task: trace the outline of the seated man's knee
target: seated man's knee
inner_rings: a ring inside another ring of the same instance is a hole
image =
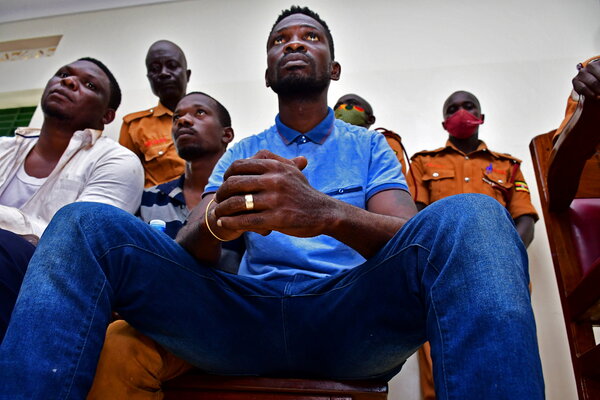
[[[116,207],[107,204],[92,202],[75,202],[62,207],[54,216],[45,232],[52,232],[53,235],[73,235],[79,232],[85,235],[96,232],[100,233],[105,232],[110,232],[115,229],[121,229],[126,225],[125,221],[137,220],[133,215]]]
[[[465,211],[487,211],[498,212],[506,210],[497,200],[485,194],[473,193],[465,193],[447,197],[435,203],[444,204],[447,206],[451,206]]]
[[[104,218],[113,214],[114,213],[122,213],[129,214],[124,211],[114,206],[102,203],[92,202],[75,202],[66,205],[57,211],[53,220],[56,219],[82,221],[87,221],[96,218]]]
[[[478,224],[483,223],[490,226],[496,226],[506,224],[513,225],[512,219],[506,209],[496,199],[483,194],[470,193],[451,196],[437,201],[428,206],[425,210],[429,209],[430,212],[438,213],[449,219],[450,224],[455,224],[459,222]]]

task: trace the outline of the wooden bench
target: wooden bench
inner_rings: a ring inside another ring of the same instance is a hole
[[[288,400],[387,400],[388,387],[386,383],[366,381],[341,381],[252,377],[237,377],[210,375],[194,370],[170,381],[162,385],[166,400],[273,400],[277,399]]]

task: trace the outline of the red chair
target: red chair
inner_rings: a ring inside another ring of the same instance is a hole
[[[541,203],[561,300],[578,392],[580,399],[600,399],[600,347],[594,339],[593,326],[600,326],[600,189],[600,155],[594,152],[600,141],[600,105],[597,101],[586,107],[580,102],[578,109],[561,134],[559,140],[554,143],[554,131],[536,137],[529,143],[537,180]]]
[[[386,383],[381,383],[366,381],[339,381],[250,377],[235,377],[210,375],[194,370],[162,385],[166,400],[287,400],[333,400],[383,400],[387,399],[388,388]]]

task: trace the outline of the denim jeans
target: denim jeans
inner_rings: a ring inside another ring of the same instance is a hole
[[[286,281],[261,281],[254,278],[232,275],[199,264],[173,240],[122,211],[107,205],[80,202],[61,209],[48,227],[28,268],[6,337],[0,348],[0,399],[84,399],[89,389],[112,310],[118,311],[132,326],[184,359],[209,372],[220,374],[319,377],[338,379],[389,379],[427,338],[431,342],[436,390],[440,399],[539,399],[544,397],[543,381],[528,287],[527,255],[508,213],[495,200],[483,195],[459,195],[435,202],[409,221],[376,255],[357,268],[326,278],[304,278],[300,274]]]
[[[0,342],[1,342],[9,322],[14,305],[29,261],[35,249],[34,245],[30,243],[22,237],[12,232],[0,229]]]

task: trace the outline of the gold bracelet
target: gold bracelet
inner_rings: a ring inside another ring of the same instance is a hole
[[[223,239],[222,239],[214,233],[210,227],[208,220],[208,214],[211,203],[214,201],[214,196],[209,202],[205,211],[205,221],[208,231],[212,234],[214,238],[218,239],[218,240],[223,242],[228,241]]]

